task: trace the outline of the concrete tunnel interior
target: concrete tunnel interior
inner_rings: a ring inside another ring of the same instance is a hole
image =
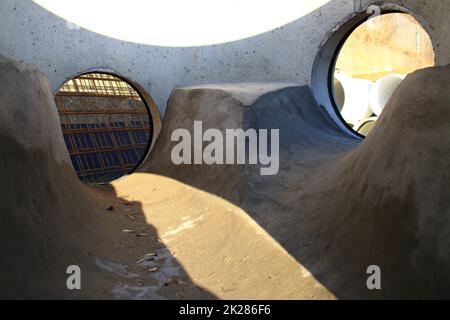
[[[2,177],[0,236],[2,241],[0,298],[9,299],[113,299],[180,300],[444,299],[450,298],[450,201],[446,198],[450,187],[450,81],[449,3],[437,0],[426,1],[316,0],[250,1],[237,10],[237,4],[184,3],[174,0],[155,8],[155,21],[141,19],[148,5],[132,0],[137,11],[114,2],[107,6],[98,1],[31,1],[7,0],[0,2],[0,108],[0,173]],[[70,270],[82,270],[82,288],[69,284]],[[168,19],[168,5],[178,5],[181,12]],[[380,272],[382,285],[373,279],[369,271]],[[234,17],[235,25],[227,25],[226,15]],[[105,16],[94,16],[96,10],[104,10]],[[123,16],[122,24],[112,22]]]

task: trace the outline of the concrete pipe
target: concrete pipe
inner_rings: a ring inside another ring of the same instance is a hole
[[[342,104],[341,114],[345,121],[353,125],[357,123],[362,119],[366,118],[372,115],[372,111],[369,105],[369,97],[373,82],[366,80],[353,78],[342,73],[336,72],[334,73],[335,80],[334,95],[335,101],[339,109],[339,103]],[[342,87],[343,91],[340,96],[340,92],[339,83]],[[343,102],[339,102],[343,95]]]
[[[336,78],[334,78],[334,92],[333,90],[334,98],[335,102],[338,108],[339,112],[341,112],[344,105],[345,99],[345,93],[344,88],[341,82]]]
[[[397,74],[389,74],[385,76],[376,81],[374,85],[370,95],[370,106],[374,113],[379,116],[384,108],[387,104],[391,97],[394,92],[403,80],[405,77],[405,75]]]
[[[360,121],[358,125],[354,127],[355,131],[356,131],[361,134],[361,135],[366,136],[370,133],[373,128],[373,127],[378,119],[378,117],[371,117]]]

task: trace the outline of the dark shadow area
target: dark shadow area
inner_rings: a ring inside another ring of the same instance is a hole
[[[441,298],[447,296],[445,264],[441,259],[433,267],[436,271],[431,275],[427,272],[430,256],[438,257],[437,248],[442,248],[444,242],[433,242],[425,245],[429,240],[423,233],[438,229],[419,230],[420,221],[430,219],[430,227],[436,224],[427,214],[437,214],[436,219],[445,220],[440,210],[427,210],[425,218],[419,207],[431,199],[422,195],[430,192],[423,183],[424,166],[438,161],[445,168],[449,165],[441,157],[433,158],[433,152],[425,151],[434,146],[443,152],[439,139],[433,139],[434,135],[442,136],[438,131],[422,136],[423,124],[417,121],[424,105],[441,106],[434,96],[416,104],[418,98],[406,93],[405,85],[398,88],[404,92],[395,95],[374,130],[364,142],[343,133],[324,110],[317,105],[307,87],[292,87],[265,94],[248,106],[240,105],[224,91],[207,89],[188,89],[174,92],[168,106],[166,122],[155,150],[159,158],[153,157],[144,169],[148,172],[164,175],[224,198],[243,209],[323,285],[339,299],[356,299]],[[261,176],[258,165],[235,166],[213,165],[175,165],[170,162],[171,143],[169,137],[174,128],[192,129],[192,120],[203,120],[204,130],[209,127],[223,129],[222,113],[236,117],[235,127],[262,129],[280,129],[280,169],[276,176]],[[383,271],[383,290],[369,290],[367,286],[367,267],[377,264]],[[429,115],[428,130],[439,130],[438,120]],[[411,150],[431,156],[426,163]],[[216,108],[213,118],[207,111],[213,102]],[[446,69],[440,69],[437,74],[444,74]],[[414,80],[406,81],[414,88]],[[410,135],[418,130],[420,135]]]
[[[165,246],[158,242],[157,231],[142,220],[143,212],[140,204],[118,198],[108,186],[99,189],[82,184],[77,178],[72,166],[65,146],[56,108],[46,77],[32,65],[0,57],[0,107],[2,111],[0,118],[0,175],[2,179],[0,189],[0,297],[7,299],[102,299],[120,297],[133,299],[134,287],[141,288],[148,284],[154,286],[136,298],[196,298],[210,299],[215,298],[192,282],[182,267]],[[81,290],[68,290],[67,281],[71,274],[67,273],[68,266],[79,266],[81,273]],[[152,271],[143,262],[136,264],[147,253],[157,254],[150,257],[160,268]],[[122,296],[116,287],[122,282],[131,286],[131,296],[125,291]],[[136,232],[130,233],[123,231],[130,220],[136,220]],[[127,216],[127,211],[114,210],[114,205],[117,209],[132,207],[136,215],[133,219]],[[129,277],[128,267],[138,274]],[[166,274],[166,270],[172,270],[173,274]],[[152,279],[153,274],[163,276]]]
[[[0,262],[0,296],[6,299],[112,299],[215,299],[216,297],[195,284],[167,247],[159,241],[157,230],[146,223],[141,203],[116,197],[112,186],[90,186],[80,183],[67,162],[57,165],[49,154],[38,150],[26,149],[14,140],[0,133],[1,148],[0,159],[0,171],[2,179],[0,230],[1,249]],[[81,290],[68,290],[66,286],[66,268],[70,265],[78,265],[81,270]],[[147,260],[137,264],[148,253],[152,254]],[[127,229],[136,231],[132,233],[122,232]]]
[[[317,264],[328,263],[326,255],[316,255],[312,244],[325,234],[317,224],[306,224],[307,219],[314,219],[313,205],[326,195],[329,189],[313,189],[319,193],[307,198],[303,196],[317,180],[332,182],[332,178],[317,172],[317,168],[332,163],[359,145],[361,140],[344,133],[329,116],[325,110],[317,105],[308,86],[286,88],[265,94],[249,106],[243,106],[230,97],[228,93],[208,89],[203,92],[199,89],[173,95],[170,101],[162,131],[148,163],[143,167],[143,171],[166,176],[221,197],[240,207],[280,244],[320,282],[338,298],[347,297],[346,288],[341,288],[335,285],[336,272],[332,272],[330,267],[326,274],[318,270]],[[280,166],[278,174],[271,176],[260,176],[261,165],[172,165],[170,158],[171,147],[176,143],[170,141],[170,136],[174,129],[181,127],[192,131],[192,119],[203,120],[205,130],[210,127],[219,128],[224,125],[221,121],[223,112],[232,117],[240,116],[242,129],[280,129]],[[208,95],[214,95],[220,102],[217,106],[214,117],[203,113],[201,105],[209,106],[213,101],[206,103]],[[195,107],[195,111],[184,110],[190,117],[180,119],[174,105],[187,105]],[[327,238],[321,238],[320,243],[327,243]],[[221,122],[215,127],[215,121]],[[336,266],[337,271],[343,266]],[[329,220],[331,229],[333,224]]]
[[[214,295],[195,283],[175,257],[175,253],[163,244],[158,235],[158,231],[146,221],[146,215],[140,202],[118,197],[113,186],[109,185],[95,186],[85,186],[98,215],[101,234],[98,241],[94,238],[86,245],[89,250],[93,271],[90,275],[85,272],[83,276],[88,286],[84,288],[83,295],[88,298],[139,299],[217,299]]]

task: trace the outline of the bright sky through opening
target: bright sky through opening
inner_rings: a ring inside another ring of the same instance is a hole
[[[284,25],[312,12],[330,0],[157,0],[32,0],[54,14],[85,29],[110,37],[126,41],[151,45],[178,47],[209,45],[223,43],[242,39],[263,33]]]

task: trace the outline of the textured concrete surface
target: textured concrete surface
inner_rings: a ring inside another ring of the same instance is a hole
[[[390,73],[407,74],[411,73],[419,69],[435,66],[435,57],[430,37],[413,16],[408,14],[396,13],[388,13],[380,16],[377,21],[371,23],[367,22],[358,27],[347,39],[339,54],[335,68],[349,76],[356,78],[369,80],[374,82],[383,76]],[[378,24],[379,28],[375,29]]]
[[[161,113],[165,112],[166,102],[173,88],[178,87],[209,83],[248,82],[262,81],[279,82],[294,82],[302,85],[309,84],[314,60],[321,46],[333,30],[357,12],[366,8],[371,1],[332,0],[315,11],[293,22],[269,32],[250,38],[223,44],[199,47],[174,48],[160,47],[130,43],[109,38],[84,30],[72,30],[67,28],[66,22],[30,1],[6,0],[0,2],[0,54],[33,63],[48,76],[53,91],[57,89],[67,79],[83,72],[95,69],[108,69],[136,82],[152,95]],[[438,63],[442,65],[449,63],[450,41],[446,34],[450,23],[447,17],[450,7],[447,1],[436,0],[418,1],[413,0],[397,1],[378,1],[379,2],[401,3],[409,8],[427,25],[436,51]]]
[[[156,147],[159,157],[154,156],[140,173],[113,184],[118,194],[134,195],[151,213],[146,218],[167,237],[171,248],[179,253],[178,258],[203,284],[218,296],[222,296],[209,279],[205,279],[199,262],[204,255],[211,258],[201,263],[207,270],[215,271],[217,260],[238,252],[259,263],[252,265],[254,276],[244,275],[250,283],[263,272],[258,266],[268,268],[266,261],[245,247],[249,240],[240,241],[226,254],[229,242],[241,237],[242,226],[254,221],[298,262],[299,267],[309,270],[304,284],[299,283],[295,297],[303,297],[312,287],[306,283],[312,279],[329,291],[311,291],[312,297],[329,298],[329,293],[338,298],[442,298],[450,296],[449,257],[450,226],[447,196],[450,181],[447,174],[449,153],[448,115],[449,85],[446,79],[450,73],[450,66],[420,70],[406,78],[369,136],[363,143],[342,133],[327,115],[318,108],[307,87],[275,87],[247,106],[232,97],[236,90],[232,86],[179,89],[174,92],[169,104],[167,121]],[[280,128],[280,173],[275,176],[261,176],[252,165],[238,168],[171,165],[167,150],[170,142],[165,139],[174,122],[177,126],[192,131],[190,121],[203,120],[206,127],[220,127],[222,122],[221,112],[237,116],[237,120],[223,125],[250,128]],[[228,219],[234,219],[235,212],[218,209],[213,200],[202,201],[195,195],[198,188],[224,198],[246,212],[241,221],[228,224]],[[371,265],[380,266],[382,274],[382,291],[371,291],[366,288],[367,268]],[[226,273],[215,277],[230,283],[238,283],[234,297],[249,296],[239,276],[231,277]],[[166,190],[148,194],[146,188],[160,188],[155,181],[161,182]],[[172,236],[170,229],[184,229],[180,236]],[[257,86],[248,87],[249,96],[253,96]],[[274,289],[271,297],[286,297]],[[178,180],[194,188],[180,187]],[[211,116],[211,105],[219,116]],[[160,179],[158,175],[169,176],[172,180]],[[184,116],[172,111],[181,108]],[[267,250],[266,255],[271,257],[274,252]],[[290,275],[291,285],[297,277]],[[276,269],[283,275],[285,268]],[[189,227],[182,228],[187,220]],[[223,242],[215,242],[223,236]]]
[[[131,43],[102,36],[86,30],[72,30],[67,28],[66,21],[56,16],[30,1],[5,0],[0,2],[0,24],[0,54],[32,63],[38,66],[48,77],[54,91],[68,78],[85,71],[95,69],[110,69],[138,83],[152,95],[162,114],[164,113],[166,102],[173,88],[199,84],[212,83],[266,81],[281,81],[305,83],[309,81],[312,63],[320,43],[326,32],[332,29],[333,25],[345,17],[354,8],[350,1],[328,4],[317,12],[313,12],[297,21],[269,32],[251,38],[224,44],[199,47],[160,47]]]
[[[83,233],[83,222],[95,218],[89,215],[89,206],[73,171],[62,136],[58,116],[45,75],[32,66],[0,57],[0,82],[2,87],[0,98],[2,113],[0,120],[0,137],[1,141],[0,168],[2,179],[0,197],[1,205],[1,253],[0,258],[1,288],[0,297],[37,297],[45,291],[44,297],[60,295],[64,286],[64,267],[70,264],[71,259],[79,260],[81,241],[74,235]],[[55,279],[61,280],[52,284]],[[68,193],[71,197],[65,198]]]
[[[272,178],[256,177],[256,184],[249,189],[257,193],[243,206],[249,214],[275,238],[323,284],[339,298],[359,297],[368,298],[380,297],[389,298],[397,297],[412,298],[448,297],[450,288],[448,275],[449,257],[448,250],[450,237],[447,194],[450,183],[448,175],[448,146],[449,84],[446,78],[450,73],[450,67],[440,67],[417,72],[407,77],[395,94],[369,136],[357,147],[346,147],[341,143],[327,146],[327,142],[295,147],[284,157],[285,165],[280,168],[280,175]],[[383,291],[369,292],[365,286],[365,268],[371,264],[380,265],[383,276]],[[296,136],[299,143],[309,136],[305,134]]]
[[[0,80],[1,132],[0,173],[3,179],[0,197],[2,212],[0,223],[0,296],[11,298],[55,298],[211,299],[220,298],[293,299],[374,298],[448,298],[450,294],[449,217],[449,130],[450,66],[415,72],[403,82],[365,142],[345,135],[316,103],[307,87],[277,84],[208,86],[175,90],[170,100],[166,121],[156,147],[162,160],[151,157],[139,172],[102,187],[89,187],[81,184],[74,175],[64,145],[51,92],[44,75],[29,65],[2,58],[0,62]],[[173,123],[190,130],[193,120],[202,120],[206,126],[221,126],[232,128],[280,128],[280,173],[275,176],[260,176],[257,166],[176,166],[168,164],[170,144],[166,139]],[[82,267],[82,291],[66,290],[66,267],[73,264]],[[369,291],[366,287],[368,265],[380,265],[382,274],[382,291]],[[211,116],[212,106],[219,116]]]
[[[148,252],[160,252],[162,256],[168,255],[164,245],[158,245],[156,231],[145,223],[137,205],[124,199],[119,199],[107,188],[94,189],[82,184],[75,175],[62,136],[58,116],[48,81],[44,74],[31,65],[0,57],[0,104],[2,112],[0,118],[0,174],[2,178],[0,189],[1,212],[0,217],[0,298],[31,298],[36,299],[59,298],[101,298],[128,297],[128,291],[132,292],[143,283],[172,293],[166,295],[175,297],[174,289],[165,287],[155,279],[141,279],[149,274],[144,267],[136,267],[135,262]],[[78,265],[82,271],[82,291],[69,291],[66,286],[66,268],[70,265]],[[174,259],[168,259],[169,269],[175,268],[187,286],[176,291],[188,291],[189,297],[208,298],[208,294],[191,287],[191,282]],[[139,232],[146,233],[147,237],[130,236],[122,231],[130,220],[140,224]],[[127,262],[131,267],[125,277],[104,270],[122,270],[118,260]],[[115,215],[106,210],[113,203],[122,215]],[[147,292],[147,298],[159,298],[154,289]],[[127,217],[131,207],[138,216],[134,219]]]
[[[151,94],[163,114],[172,88],[198,84],[232,82],[265,81],[283,81],[308,83],[316,50],[326,31],[332,28],[334,23],[347,15],[352,6],[348,2],[328,5],[319,12],[314,12],[296,22],[264,34],[251,38],[224,44],[201,47],[159,47],[125,42],[102,36],[86,30],[71,30],[67,28],[66,21],[56,16],[30,1],[5,0],[0,3],[1,23],[4,27],[0,28],[0,54],[35,64],[48,76],[54,91],[68,78],[85,71],[95,69],[109,69],[138,83]]]

